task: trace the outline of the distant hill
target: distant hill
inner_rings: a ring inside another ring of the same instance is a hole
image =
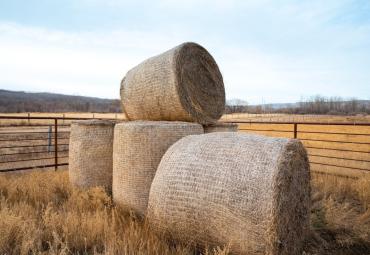
[[[49,93],[39,93],[3,90],[0,89],[0,113],[40,112],[103,112],[117,113],[121,112],[121,104],[119,99],[106,99],[91,97],[77,96]],[[280,103],[257,105],[249,105],[246,101],[239,99],[233,99],[227,100],[226,113],[241,112],[257,113],[270,112],[275,112],[308,114],[343,114],[370,113],[370,100],[359,100],[355,99],[349,100],[344,100],[336,98],[327,98],[319,96],[315,96],[303,102],[291,103]]]
[[[34,93],[19,91],[0,90],[0,113],[7,113],[30,112],[111,112],[116,113],[121,112],[120,100],[110,99],[104,99],[92,97],[75,96],[50,93]]]

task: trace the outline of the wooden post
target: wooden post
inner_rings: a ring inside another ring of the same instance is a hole
[[[56,118],[53,120],[55,121],[54,126],[54,146],[55,162],[55,172],[58,168],[58,119]]]
[[[294,137],[296,140],[297,136],[297,123],[294,123]]]

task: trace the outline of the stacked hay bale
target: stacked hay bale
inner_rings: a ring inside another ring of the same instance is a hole
[[[222,76],[212,56],[200,45],[193,43],[184,43],[168,51],[143,62],[129,71],[121,82],[121,99],[126,118],[133,121],[115,126],[114,149],[113,192],[113,200],[119,205],[133,210],[140,215],[145,215],[151,183],[159,163],[163,155],[172,144],[184,136],[203,133],[203,127],[197,123],[206,124],[214,123],[222,116],[225,106],[225,94]]]
[[[203,124],[208,124],[216,122],[223,114],[225,107],[225,91],[222,76],[216,63],[212,56],[200,45],[193,43],[184,43],[166,52],[151,58],[143,62],[129,71],[123,79],[121,83],[121,98],[124,112],[129,120],[159,120],[180,121],[197,122]]]
[[[147,217],[152,228],[159,233],[165,233],[178,240],[206,245],[229,246],[231,252],[254,254],[300,254],[303,242],[309,227],[310,178],[309,171],[309,165],[304,147],[298,140],[279,138],[269,138],[262,136],[224,132],[185,137],[173,145],[166,153],[161,161],[151,187]]]
[[[169,147],[174,143],[185,136],[204,133],[201,125],[196,123],[157,121],[133,121],[124,123],[117,124],[114,131],[113,176],[113,197],[115,202],[121,206],[132,210],[139,215],[145,215],[148,201],[150,187],[160,161],[162,157]]]
[[[69,151],[69,174],[70,182],[75,186],[82,188],[86,188],[100,186],[105,188],[109,192],[111,192],[112,182],[112,177],[113,161],[112,157],[113,149],[113,140],[114,122],[99,120],[86,120],[84,121],[76,121],[71,124]]]
[[[113,124],[104,122],[81,122],[72,124],[70,147],[70,178],[72,183],[80,187],[103,186],[112,191],[114,202],[141,215],[146,215],[151,228],[159,233],[164,233],[180,241],[204,245],[229,246],[233,253],[264,254],[299,254],[308,228],[310,193],[308,159],[302,144],[296,140],[258,136],[236,133],[238,125],[217,123],[225,108],[225,94],[222,76],[212,56],[202,47],[194,43],[184,43],[164,53],[146,60],[129,71],[121,82],[121,100],[128,122],[116,125],[113,136]]]
[[[204,131],[204,133],[223,132],[237,132],[238,130],[238,125],[235,123],[221,123],[220,121],[220,123],[205,125],[203,125]]]

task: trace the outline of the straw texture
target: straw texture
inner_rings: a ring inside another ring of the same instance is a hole
[[[147,215],[150,226],[157,232],[166,234],[177,240],[204,245],[229,246],[231,252],[245,254],[301,254],[302,242],[306,235],[309,224],[310,179],[308,162],[306,152],[303,146],[298,140],[279,138],[269,138],[257,135],[225,132],[185,137],[170,147],[162,159],[151,187]]]
[[[114,122],[97,120],[89,120],[87,121],[83,121],[73,122],[71,125],[69,149],[69,174],[70,182],[74,185],[82,188],[86,188],[98,186],[102,186],[109,192],[111,192],[112,182],[112,166],[113,140]]]
[[[124,112],[129,120],[172,120],[196,122],[203,124],[213,123],[221,117],[225,108],[225,91],[222,76],[216,63],[212,56],[200,45],[193,43],[184,43],[172,49],[157,56],[148,59],[137,66],[130,70],[122,80],[120,93]]]
[[[208,125],[203,125],[204,131],[204,133],[223,132],[237,132],[238,130],[238,125],[234,123],[218,123],[214,124]]]
[[[146,211],[150,187],[159,163],[163,155],[171,145],[183,137],[189,135],[200,134],[204,133],[201,124],[181,122],[151,121],[132,121],[116,125],[114,133],[113,172],[113,200],[122,207],[132,210],[140,215],[144,215]]]

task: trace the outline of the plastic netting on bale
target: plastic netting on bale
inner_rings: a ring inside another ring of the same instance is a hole
[[[112,157],[113,151],[113,140],[114,122],[102,120],[87,120],[85,121],[77,121],[72,123],[71,126],[69,148],[69,177],[72,184],[81,188],[86,188],[98,186],[102,186],[109,192],[111,192],[112,182],[112,177],[113,161]]]
[[[184,43],[172,49],[157,56],[148,59],[129,71],[123,79],[121,83],[121,98],[124,112],[129,120],[157,120],[184,121],[197,122],[202,124],[215,123],[222,115],[225,108],[225,91],[222,76],[216,63],[212,56],[200,45],[193,43]]]
[[[309,165],[306,152],[302,144],[298,140],[279,138],[270,138],[262,136],[229,132],[223,132],[185,137],[170,147],[162,159],[151,187],[147,214],[148,222],[153,230],[177,240],[206,246],[228,246],[231,252],[246,254],[301,254],[302,244],[309,227],[310,183]]]
[[[116,125],[114,133],[114,149],[113,156],[114,160],[113,167],[113,200],[120,206],[133,211],[139,215],[144,215],[146,212],[150,187],[160,161],[162,157],[169,147],[174,143],[185,136],[204,133],[201,125],[196,123],[157,121],[131,121]]]

